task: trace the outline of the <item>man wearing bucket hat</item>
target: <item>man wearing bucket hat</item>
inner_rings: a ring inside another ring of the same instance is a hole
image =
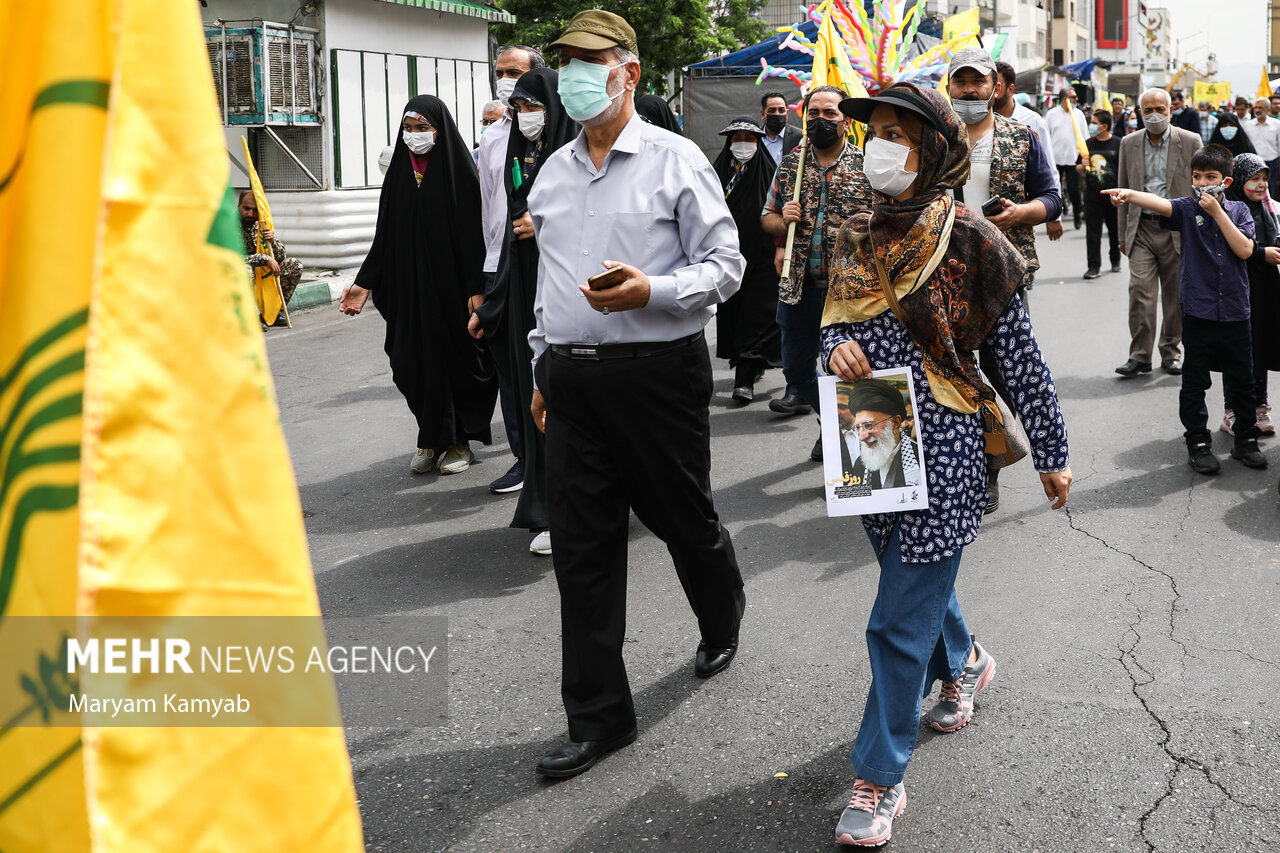
[[[558,91],[566,113],[583,126],[583,133],[548,157],[527,202],[541,255],[531,343],[535,382],[531,411],[546,435],[547,496],[562,619],[562,696],[568,719],[569,742],[540,760],[537,770],[546,777],[566,778],[586,771],[605,755],[636,740],[636,717],[623,660],[628,524],[631,511],[666,544],[702,635],[695,656],[695,675],[708,678],[726,668],[736,653],[745,596],[733,545],[715,510],[709,484],[711,365],[703,330],[719,303],[736,293],[746,267],[721,183],[695,143],[642,121],[632,104],[640,73],[635,34],[625,19],[597,9],[577,14],[551,47],[560,49]]]

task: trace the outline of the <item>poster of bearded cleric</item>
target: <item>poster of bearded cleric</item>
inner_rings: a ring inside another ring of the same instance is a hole
[[[915,426],[915,391],[909,367],[896,367],[872,372],[872,377],[849,383],[832,376],[821,378],[819,391],[823,411],[837,411],[838,418],[822,420],[824,472],[828,516],[841,516],[923,509],[929,505],[923,456]]]

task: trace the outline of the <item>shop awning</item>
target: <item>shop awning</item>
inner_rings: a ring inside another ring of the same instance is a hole
[[[444,12],[483,19],[492,23],[516,23],[516,18],[511,13],[479,3],[468,0],[380,0],[384,2],[436,11]]]

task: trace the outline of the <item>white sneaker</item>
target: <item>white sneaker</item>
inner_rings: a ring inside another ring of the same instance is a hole
[[[552,555],[551,535],[549,530],[538,533],[532,541],[529,547],[531,553],[542,555]]]
[[[460,473],[467,470],[475,460],[475,456],[468,446],[454,446],[448,448],[441,458],[439,469],[441,474],[446,475]]]
[[[423,449],[419,448],[411,459],[410,470],[412,474],[423,474],[428,473],[435,469],[439,461],[437,454],[433,449]]]

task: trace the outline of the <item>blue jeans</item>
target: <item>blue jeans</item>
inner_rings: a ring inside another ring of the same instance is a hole
[[[885,553],[879,558],[880,574],[878,590],[866,633],[873,680],[850,760],[858,776],[880,786],[900,783],[916,743],[923,698],[931,692],[934,680],[958,681],[971,649],[971,640],[956,597],[955,581],[962,553],[930,563],[902,563],[899,529],[895,524]],[[873,548],[880,545],[873,537]]]
[[[782,367],[788,390],[797,394],[810,404],[815,412],[819,412],[817,360],[820,348],[820,325],[828,289],[811,287],[805,284],[800,301],[794,306],[779,301],[775,317],[782,330]]]

